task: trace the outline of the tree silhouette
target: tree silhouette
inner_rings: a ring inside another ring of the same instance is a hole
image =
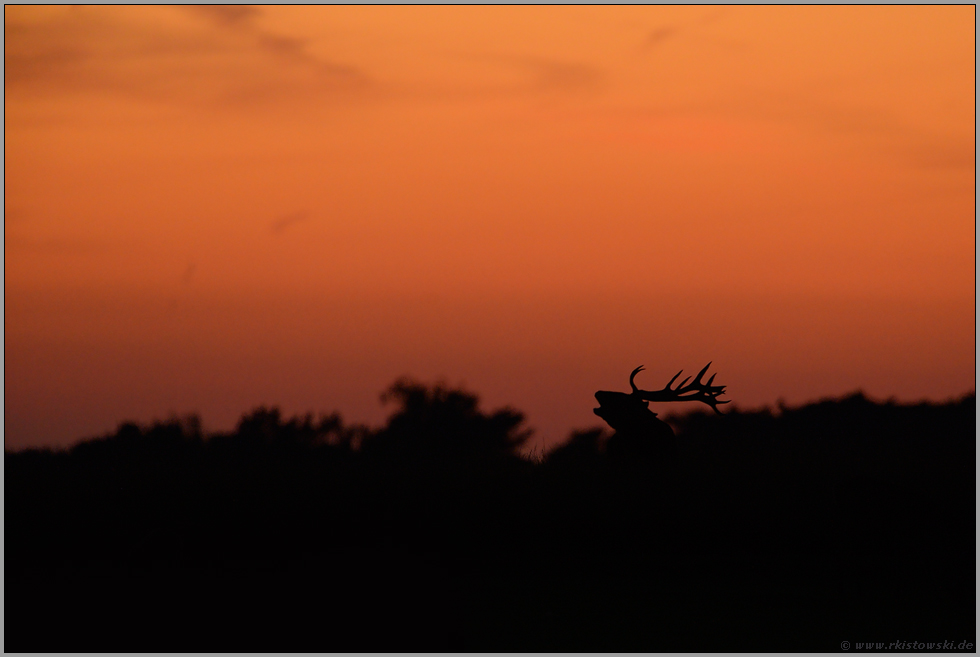
[[[509,408],[503,408],[487,414],[479,410],[479,398],[472,393],[439,385],[429,387],[409,379],[402,379],[393,384],[381,397],[383,403],[394,402],[398,406],[383,429],[365,439],[362,449],[366,455],[377,455],[392,461],[402,459],[413,461],[421,459],[451,462],[495,461],[517,458],[519,449],[532,434],[532,430],[523,428],[524,414]]]

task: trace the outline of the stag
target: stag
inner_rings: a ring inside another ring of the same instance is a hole
[[[638,389],[634,381],[635,377],[644,367],[637,367],[630,375],[631,393],[599,391],[594,394],[600,406],[593,411],[617,432],[608,446],[614,450],[619,446],[631,445],[630,451],[640,449],[665,455],[674,453],[674,434],[670,426],[657,418],[657,414],[649,409],[649,402],[699,401],[708,405],[717,413],[722,414],[717,407],[731,400],[718,401],[718,397],[725,393],[725,386],[714,386],[713,382],[716,375],[712,375],[706,383],[701,381],[710,366],[710,362],[691,380],[690,375],[674,388],[670,388],[683,372],[678,372],[661,390],[649,391]]]

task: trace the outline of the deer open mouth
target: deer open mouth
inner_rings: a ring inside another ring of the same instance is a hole
[[[637,411],[646,409],[647,403],[632,395],[624,393],[605,391],[600,391],[594,394],[600,406],[593,409],[594,414],[601,418],[608,423],[623,415],[628,415]]]
[[[595,396],[599,406],[593,409],[593,411],[598,417],[603,417],[604,413],[608,412],[608,408],[611,404],[612,400],[611,397],[616,396],[626,396],[621,393],[603,391],[595,392]],[[604,408],[604,404],[607,406]]]

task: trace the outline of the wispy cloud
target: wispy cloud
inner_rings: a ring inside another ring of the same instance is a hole
[[[685,33],[697,30],[702,27],[714,24],[726,15],[727,9],[719,8],[704,15],[697,19],[684,22],[678,25],[665,25],[659,26],[649,31],[641,44],[641,50],[646,51],[653,50]]]
[[[343,78],[349,83],[368,83],[367,77],[356,67],[340,63],[324,61],[310,54],[307,49],[308,41],[271,32],[258,26],[256,20],[261,14],[261,10],[253,6],[233,5],[189,5],[184,8],[194,14],[202,16],[218,27],[232,31],[252,42],[255,47],[273,57],[290,63],[308,67],[326,76],[335,76]]]
[[[677,29],[673,27],[666,26],[655,29],[648,34],[643,43],[643,48],[648,49],[653,48],[674,37],[677,33]]]
[[[197,266],[195,262],[189,262],[182,275],[181,276],[181,283],[186,286],[191,284],[192,281],[196,272]]]
[[[283,234],[288,228],[298,223],[305,221],[309,218],[309,214],[304,211],[298,211],[282,216],[272,223],[270,227],[272,233],[279,235]]]
[[[547,56],[499,53],[469,55],[447,54],[449,58],[468,60],[497,72],[423,83],[389,81],[382,83],[355,62],[331,60],[317,53],[314,41],[274,30],[263,22],[266,10],[256,6],[223,6],[143,7],[120,10],[97,7],[63,8],[24,20],[8,11],[5,23],[5,89],[9,97],[75,94],[130,97],[141,101],[215,109],[265,107],[372,99],[452,98],[473,96],[582,94],[599,92],[608,82],[608,73],[591,63]]]
[[[564,91],[596,91],[602,86],[606,78],[605,74],[595,67],[581,63],[569,62],[539,58],[525,58],[522,63],[533,72],[534,80],[532,85],[535,89],[545,91],[555,90]]]
[[[776,120],[791,122],[810,129],[855,139],[891,157],[900,157],[913,166],[928,168],[975,168],[975,144],[972,138],[962,137],[942,133],[923,126],[914,126],[905,122],[893,112],[883,107],[834,103],[809,94],[780,94],[770,91],[758,93],[754,102],[749,102],[745,108],[753,114]]]
[[[35,236],[8,231],[5,237],[5,244],[8,254],[15,253],[30,254],[34,256],[51,255],[59,257],[72,256],[95,256],[108,250],[107,245],[88,239],[73,237],[49,236]]]
[[[219,24],[231,26],[240,25],[261,13],[257,7],[249,5],[230,5],[184,5],[183,7],[189,11],[198,13]]]
[[[786,124],[805,131],[848,140],[871,152],[877,152],[885,157],[900,160],[913,167],[936,169],[975,169],[975,146],[974,135],[947,134],[922,125],[909,124],[889,108],[830,101],[808,92],[790,92],[754,87],[743,94],[648,110],[650,114],[707,114],[724,115],[740,119]]]
[[[115,93],[161,102],[203,105],[275,102],[278,98],[339,99],[368,92],[375,83],[357,66],[317,59],[309,54],[305,41],[260,29],[254,22],[261,12],[254,7],[225,7],[188,7],[179,12],[169,7],[145,7],[124,12],[92,7],[61,11],[38,20],[19,20],[16,15],[5,14],[5,89],[8,94]]]
[[[478,95],[488,95],[567,94],[593,93],[599,91],[606,85],[608,76],[602,69],[585,63],[545,57],[525,55],[453,53],[448,55],[457,60],[490,66],[507,72],[511,80],[506,82],[486,82],[483,86],[470,87],[470,93]]]
[[[915,164],[923,168],[932,169],[947,169],[976,170],[976,150],[975,141],[963,139],[959,140],[925,135],[921,138],[912,140],[904,148],[905,155]]]

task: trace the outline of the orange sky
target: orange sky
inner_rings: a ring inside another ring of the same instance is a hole
[[[5,11],[5,446],[64,444],[113,429],[119,421],[199,412],[207,428],[224,429],[257,404],[279,404],[286,413],[340,410],[348,420],[380,423],[386,414],[377,395],[400,375],[467,385],[491,408],[509,403],[526,412],[542,446],[562,440],[571,428],[594,425],[595,390],[628,390],[628,372],[644,363],[639,386],[658,389],[681,367],[693,374],[709,360],[739,407],[801,402],[862,388],[875,397],[943,399],[975,388],[975,7],[82,7],[6,6]]]

